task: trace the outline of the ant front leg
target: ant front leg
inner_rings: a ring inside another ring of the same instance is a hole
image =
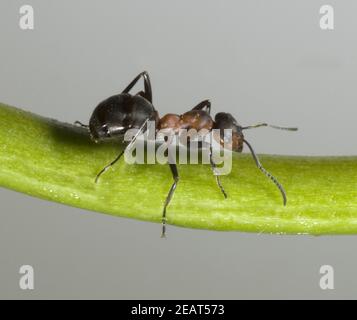
[[[130,91],[140,79],[142,77],[144,80],[144,91],[140,91],[138,94],[142,96],[147,99],[151,104],[152,102],[152,92],[150,78],[148,72],[144,71],[135,77],[132,81],[122,92],[123,93],[129,93]]]
[[[198,104],[193,108],[191,109],[194,110],[203,110],[205,107],[208,114],[210,114],[211,110],[211,102],[207,99],[208,100],[204,100]]]

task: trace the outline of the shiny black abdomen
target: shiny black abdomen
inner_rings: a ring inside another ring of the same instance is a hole
[[[139,95],[132,96],[132,95],[126,93],[123,93],[109,97],[97,105],[93,113],[89,122],[90,130],[94,136],[102,137],[102,129],[104,125],[110,130],[112,135],[123,133],[130,128],[140,128],[146,119],[156,120],[157,112],[151,103],[143,97]]]

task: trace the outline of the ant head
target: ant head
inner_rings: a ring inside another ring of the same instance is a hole
[[[118,96],[113,96],[103,101],[97,106],[93,112],[89,122],[89,127],[91,138],[96,142],[103,140],[108,139],[124,134],[128,127],[128,120],[126,114],[120,111],[119,105],[123,104],[122,97]]]
[[[220,129],[220,134],[219,141],[221,145],[233,151],[241,152],[243,148],[243,142],[244,136],[242,130],[242,126],[239,125],[234,117],[229,113],[220,112],[216,114],[215,118],[215,122],[214,129]],[[229,131],[225,132],[225,129],[229,129]]]

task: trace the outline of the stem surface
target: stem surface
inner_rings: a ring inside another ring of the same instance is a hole
[[[288,199],[287,207],[283,206],[279,189],[256,168],[250,154],[235,154],[233,158],[233,166],[231,174],[220,178],[228,194],[228,199],[224,199],[217,186],[209,165],[178,165],[180,180],[175,194],[168,208],[167,219],[169,224],[186,227],[216,230],[230,230],[284,234],[357,234],[357,157],[305,157],[264,155],[260,156],[261,162],[284,186]],[[172,182],[172,177],[168,165],[130,165],[121,160],[111,169],[102,175],[98,184],[94,184],[94,179],[99,170],[116,157],[121,147],[114,143],[96,144],[91,141],[85,129],[41,117],[0,103],[0,185],[23,193],[77,207],[119,216],[155,222],[161,222],[163,204]]]

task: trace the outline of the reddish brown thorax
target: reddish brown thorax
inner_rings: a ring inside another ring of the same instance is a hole
[[[160,119],[158,127],[158,130],[170,128],[176,132],[180,129],[185,129],[187,130],[194,129],[199,132],[202,128],[210,131],[213,127],[214,122],[210,115],[206,112],[202,110],[191,110],[181,115],[173,114],[167,114]]]
[[[244,137],[241,130],[234,126],[225,129],[232,129],[232,136],[227,135],[225,138],[224,133],[224,124],[222,127],[221,123],[215,123],[211,117],[206,111],[200,110],[191,110],[181,115],[173,114],[166,114],[159,120],[158,125],[158,130],[163,130],[168,129],[172,130],[177,134],[181,128],[187,130],[194,129],[198,132],[203,129],[210,131],[213,129],[220,129],[220,133],[212,135],[216,141],[226,148],[238,152],[242,152],[243,146],[243,141]]]
[[[160,119],[157,128],[158,130],[171,129],[175,131],[176,133],[180,128],[180,116],[175,114],[166,114]]]

